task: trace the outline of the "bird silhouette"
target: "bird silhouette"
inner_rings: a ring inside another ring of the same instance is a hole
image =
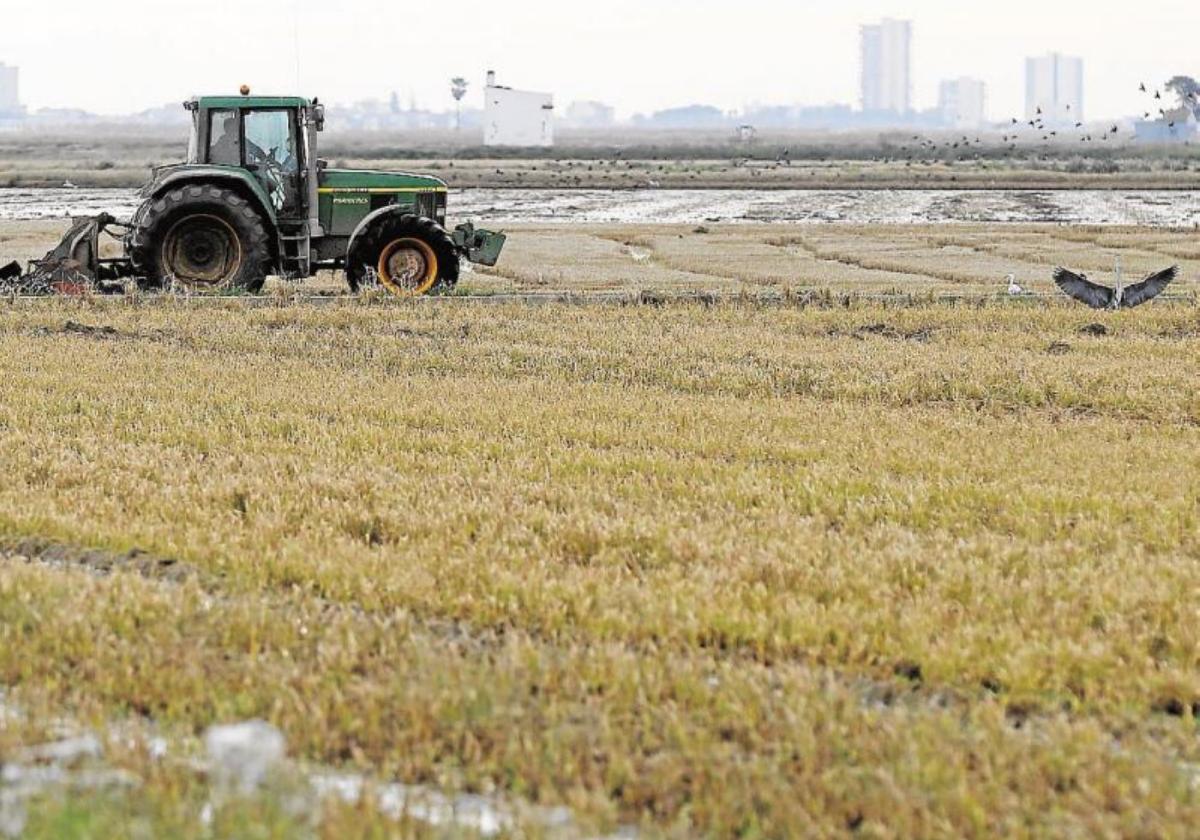
[[[1085,274],[1079,274],[1060,267],[1054,271],[1054,282],[1064,293],[1094,309],[1106,309],[1113,310],[1137,307],[1157,297],[1175,280],[1179,272],[1178,265],[1147,276],[1142,282],[1124,287],[1120,261],[1118,258],[1116,266],[1116,287],[1112,288],[1090,281]]]

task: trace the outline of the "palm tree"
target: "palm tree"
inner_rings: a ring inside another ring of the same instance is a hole
[[[456,131],[461,131],[461,102],[467,91],[469,84],[465,78],[461,77],[456,77],[451,80],[451,92],[456,102]]]
[[[1174,92],[1179,99],[1182,106],[1187,108],[1200,119],[1200,86],[1194,78],[1187,76],[1175,76],[1165,85],[1166,89]]]

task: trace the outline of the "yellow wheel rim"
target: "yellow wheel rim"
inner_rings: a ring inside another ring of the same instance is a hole
[[[406,237],[392,241],[381,252],[377,266],[377,273],[380,283],[393,293],[402,296],[415,296],[427,293],[437,281],[439,267],[437,257],[432,247],[421,239]]]

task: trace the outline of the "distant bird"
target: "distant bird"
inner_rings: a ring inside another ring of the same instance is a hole
[[[1042,115],[1043,113],[1042,109],[1039,105],[1036,110],[1037,115]]]
[[[1077,274],[1061,267],[1055,270],[1054,279],[1060,289],[1073,298],[1095,309],[1106,309],[1113,310],[1136,307],[1151,300],[1161,294],[1177,277],[1179,270],[1178,265],[1151,275],[1139,283],[1125,287],[1119,258],[1116,265],[1116,287],[1112,288],[1090,281],[1085,274]]]
[[[1161,97],[1161,93],[1160,91],[1156,91],[1154,99],[1159,100],[1163,97]]]
[[[1139,88],[1140,92],[1145,93],[1147,92],[1147,88],[1145,84],[1146,83],[1141,83]]]
[[[1015,275],[1010,273],[1006,278],[1008,282],[1008,286],[1007,295],[1014,296],[1023,295],[1026,291],[1017,283]]]

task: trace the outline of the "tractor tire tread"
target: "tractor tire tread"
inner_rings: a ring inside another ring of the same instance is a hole
[[[192,184],[169,190],[145,203],[136,215],[137,224],[129,239],[129,252],[135,271],[149,286],[160,286],[165,279],[159,258],[163,237],[170,228],[168,223],[192,210],[203,209],[224,216],[234,228],[241,242],[245,255],[241,270],[229,284],[232,288],[253,293],[261,290],[272,262],[272,248],[267,228],[261,215],[243,198],[232,190],[212,184]]]
[[[431,291],[435,292],[451,290],[458,282],[460,266],[457,250],[449,233],[435,220],[409,213],[387,215],[377,220],[350,246],[346,263],[346,277],[351,290],[357,292],[365,278],[369,267],[373,266],[386,244],[401,236],[417,236],[432,247],[437,257],[439,270],[437,282]]]

